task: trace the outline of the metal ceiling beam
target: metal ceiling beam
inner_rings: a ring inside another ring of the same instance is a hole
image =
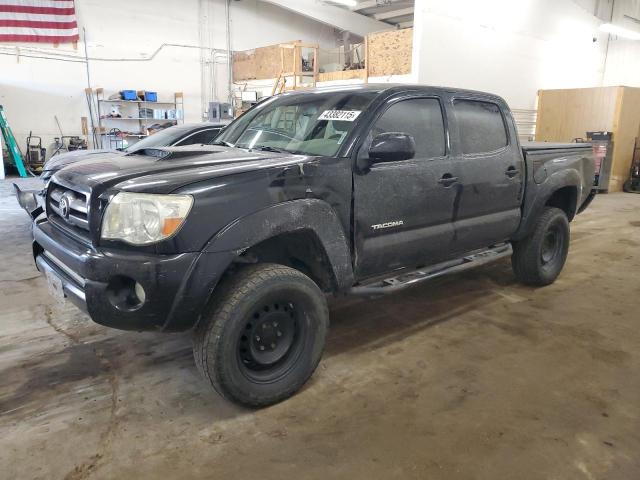
[[[397,3],[403,3],[405,0],[360,0],[356,5],[348,8],[353,11],[359,11],[367,9],[374,8],[378,7],[383,8],[391,6]]]
[[[381,13],[375,14],[372,16],[377,20],[385,20],[398,17],[409,15],[413,15],[414,11],[414,7],[409,7],[401,9],[392,10]]]
[[[366,1],[361,1],[355,6],[354,7],[350,7],[350,9],[354,11],[358,11],[369,8],[377,7],[378,5],[378,0],[364,0]]]
[[[260,0],[263,2],[272,4],[317,21],[355,34],[360,36],[364,36],[370,33],[393,28],[391,25],[346,9],[313,0]]]

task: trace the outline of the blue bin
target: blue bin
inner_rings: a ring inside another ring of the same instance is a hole
[[[157,92],[148,91],[144,91],[143,93],[143,97],[144,101],[151,102],[157,102]]]
[[[120,92],[120,93],[122,100],[129,100],[129,101],[133,100],[137,100],[137,94],[135,90],[124,90]]]

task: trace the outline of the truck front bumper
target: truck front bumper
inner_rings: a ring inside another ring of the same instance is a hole
[[[111,249],[97,249],[65,234],[45,219],[33,225],[33,254],[38,270],[59,285],[64,296],[89,315],[96,323],[124,330],[148,330],[179,331],[191,328],[197,321],[219,279],[234,257],[234,252],[192,252],[173,255],[158,255]]]

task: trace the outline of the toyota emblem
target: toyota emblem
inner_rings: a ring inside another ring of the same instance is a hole
[[[60,209],[61,214],[63,218],[67,219],[69,215],[70,209],[70,201],[68,197],[66,196],[62,196],[59,203]]]

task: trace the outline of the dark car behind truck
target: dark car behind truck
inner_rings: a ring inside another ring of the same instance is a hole
[[[174,125],[147,137],[126,148],[117,150],[105,149],[77,150],[52,156],[45,163],[39,178],[44,181],[44,189],[22,191],[15,183],[13,184],[15,193],[19,204],[33,219],[42,213],[41,198],[45,192],[47,183],[57,171],[72,164],[93,158],[102,160],[111,156],[118,156],[148,148],[157,148],[167,146],[181,146],[197,144],[210,144],[221,131],[227,124],[208,123]]]
[[[594,162],[589,144],[536,144],[520,146],[510,109],[500,97],[478,92],[405,85],[368,85],[282,94],[260,103],[230,125],[212,146],[150,149],[106,160],[88,161],[57,171],[47,188],[46,217],[35,223],[33,255],[55,294],[69,298],[99,323],[119,329],[177,331],[194,328],[194,356],[199,369],[217,391],[229,399],[250,406],[268,405],[290,396],[306,382],[320,360],[328,325],[327,294],[377,295],[510,255],[516,277],[529,285],[548,285],[561,273],[569,246],[569,222],[593,199]]]
[[[121,149],[96,149],[68,152],[53,156],[45,162],[40,178],[46,182],[60,169],[77,162],[92,158],[95,155],[122,155],[146,148],[155,148],[167,146],[183,146],[197,144],[209,144],[222,130],[227,124],[204,122],[200,123],[173,125]]]

